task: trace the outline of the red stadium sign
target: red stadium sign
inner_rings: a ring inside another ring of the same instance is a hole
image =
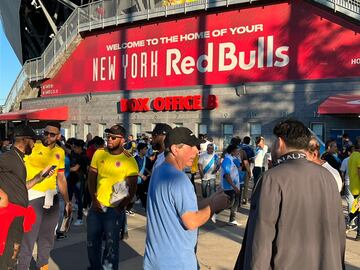
[[[157,97],[152,101],[150,101],[150,98],[125,99],[121,99],[119,103],[119,112],[144,112],[152,110],[155,111],[187,111],[206,110],[204,109],[210,110],[214,109],[218,107],[218,100],[217,96],[213,95],[208,95],[206,102],[201,95],[195,95],[193,96],[177,96],[161,97]]]
[[[321,79],[360,76],[360,28],[328,12],[303,1],[294,1],[290,4],[286,3],[244,8],[213,14],[204,14],[188,18],[121,29],[117,31],[86,37],[54,78],[42,84],[42,96],[143,89],[172,88],[201,85],[234,85],[250,82]]]

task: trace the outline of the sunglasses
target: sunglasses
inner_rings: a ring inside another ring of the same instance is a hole
[[[108,139],[116,140],[117,139],[123,139],[124,137],[116,135],[113,135],[107,134],[106,137]]]
[[[58,134],[46,131],[43,132],[44,136],[46,136],[46,137],[50,135],[50,137],[54,137],[58,135]]]

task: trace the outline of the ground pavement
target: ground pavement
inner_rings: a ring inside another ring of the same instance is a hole
[[[219,215],[215,225],[211,220],[201,228],[198,243],[198,250],[197,255],[201,269],[222,270],[232,270],[240,249],[249,210],[249,206],[247,204],[237,216],[237,220],[243,225],[236,227],[226,225],[230,211],[225,211]],[[56,241],[55,246],[51,254],[51,258],[49,266],[49,270],[83,270],[87,269],[88,264],[86,248],[86,224],[78,227],[72,226],[67,239]],[[135,216],[128,217],[129,235],[129,239],[121,242],[120,249],[120,270],[133,270],[142,269],[142,265],[146,232],[146,221],[145,214],[137,205],[138,210]],[[347,269],[352,270],[360,269],[360,243],[353,240],[355,236],[355,232],[350,232],[347,239],[346,259]]]

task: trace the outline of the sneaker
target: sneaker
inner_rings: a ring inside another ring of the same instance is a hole
[[[353,240],[357,241],[360,241],[360,234],[357,234],[356,238]]]
[[[59,241],[67,238],[67,237],[64,233],[60,232],[58,233],[56,233],[56,240],[60,240]]]
[[[78,219],[74,222],[74,226],[79,226],[83,225],[83,220],[82,219]]]
[[[126,210],[126,214],[129,216],[135,216],[135,213],[131,210]]]
[[[213,214],[211,218],[211,221],[214,223],[216,223],[216,214]]]
[[[227,224],[230,226],[240,226],[242,225],[235,220],[232,221],[229,221]]]
[[[135,202],[135,204],[141,204],[141,200],[139,199],[138,198]]]
[[[127,240],[129,237],[128,231],[127,231],[123,233],[121,233],[120,238],[122,240]]]
[[[357,225],[353,224],[354,225],[349,225],[345,226],[348,227],[346,229],[346,233],[349,233],[350,231],[354,231],[359,227]]]

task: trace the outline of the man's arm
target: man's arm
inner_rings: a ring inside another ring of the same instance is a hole
[[[57,185],[58,183],[59,190],[66,204],[65,208],[67,215],[70,215],[71,213],[71,203],[69,200],[67,184],[66,178],[64,172],[65,171],[58,171],[57,176]]]
[[[231,185],[237,195],[238,193],[239,195],[240,191],[238,188],[233,182],[231,178],[230,174],[226,173],[224,176],[225,180]]]
[[[129,195],[121,201],[120,205],[117,208],[120,210],[126,209],[124,208],[130,203],[136,192],[137,186],[137,177],[136,175],[134,176],[129,176],[126,178],[126,182],[129,189]]]
[[[181,217],[182,221],[184,225],[188,230],[192,230],[197,228],[205,224],[212,215],[212,214],[217,213],[222,210],[229,206],[230,203],[229,198],[222,190],[219,190],[209,198],[204,199],[199,202],[199,206],[200,210],[196,211],[189,211],[184,213]]]
[[[97,199],[97,179],[98,173],[97,169],[94,168],[90,166],[88,173],[88,177],[87,180],[89,193],[92,201],[92,206],[96,211],[101,212],[102,212],[101,206],[98,200]]]
[[[276,241],[276,225],[279,220],[280,211],[282,202],[281,197],[281,188],[277,181],[268,176],[265,175],[261,180],[258,192],[260,193],[254,197],[256,197],[257,203],[256,209],[250,211],[256,211],[255,215],[256,221],[254,225],[254,230],[251,236],[253,241],[250,240],[252,253],[253,255],[251,264],[254,269],[269,269],[271,264],[271,257],[273,253],[273,242]]]
[[[8,206],[8,196],[1,188],[0,190],[0,208],[4,208]]]
[[[204,175],[203,169],[203,165],[200,163],[198,163],[199,174],[200,174],[201,179],[203,179]]]

